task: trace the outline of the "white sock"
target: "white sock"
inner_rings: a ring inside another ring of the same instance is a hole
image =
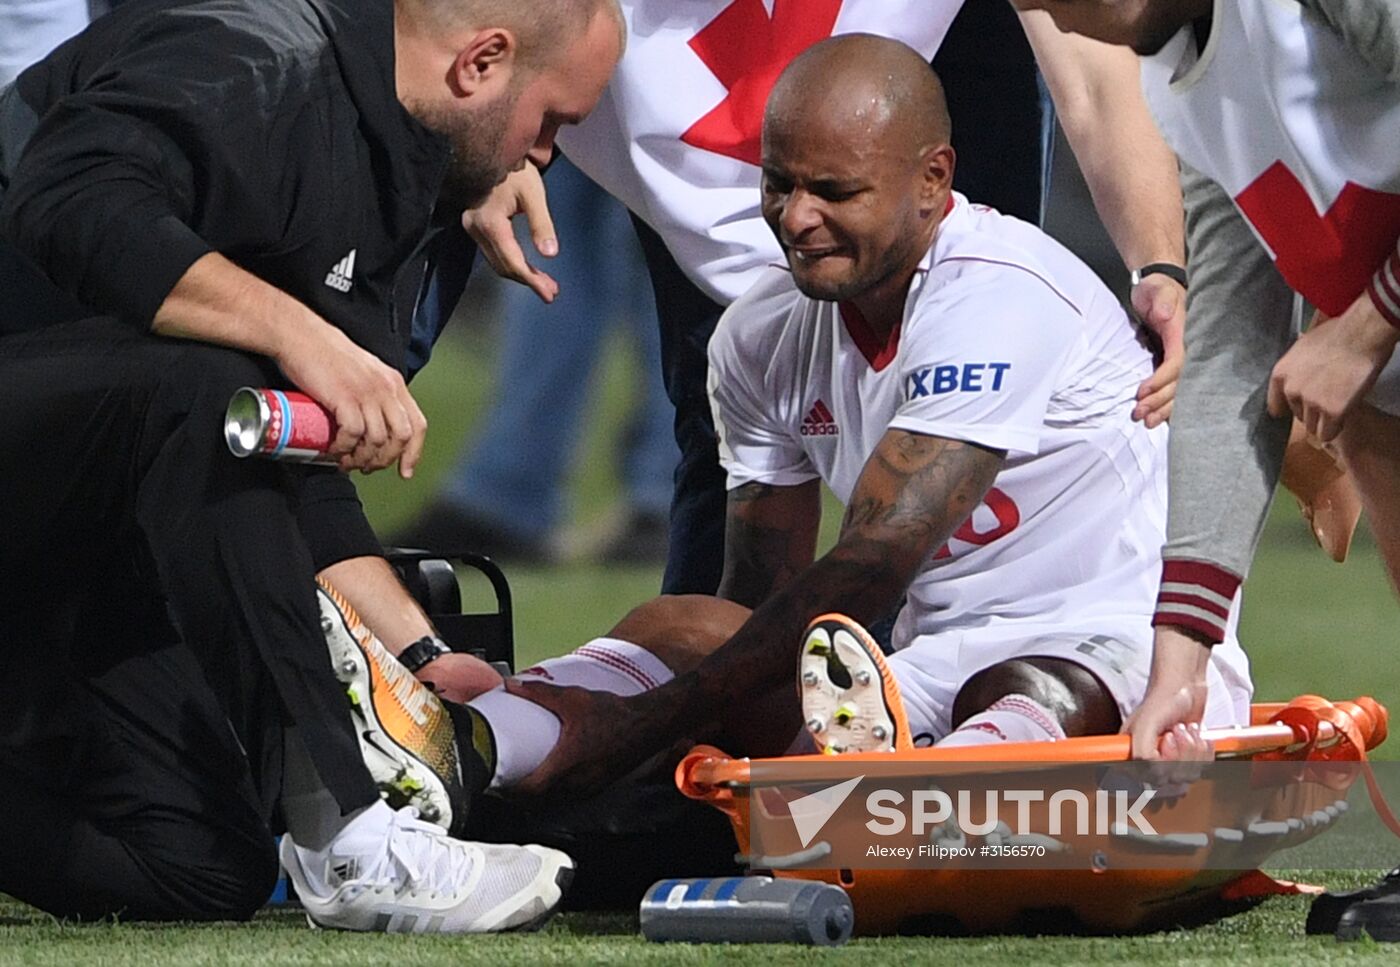
[[[1065,734],[1055,717],[1045,706],[1022,694],[1012,694],[1003,697],[981,712],[970,717],[955,730],[934,745],[941,748],[1041,741],[1055,741],[1065,739]]]
[[[616,639],[598,637],[570,654],[544,661],[521,672],[518,677],[527,681],[538,681],[562,687],[576,686],[623,696],[631,696],[658,687],[671,679],[674,674],[659,658],[637,645]],[[510,785],[534,771],[547,757],[557,744],[560,731],[560,722],[552,713],[525,699],[498,688],[470,700],[468,704],[485,718],[491,727],[495,742],[496,764],[490,787],[497,788]]]
[[[658,687],[674,678],[672,671],[655,655],[638,645],[615,638],[600,637],[592,640],[568,654],[541,662],[518,673],[523,680],[537,680],[560,686],[576,686],[629,697]]]

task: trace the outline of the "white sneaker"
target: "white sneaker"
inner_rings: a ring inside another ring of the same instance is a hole
[[[281,839],[281,861],[303,905],[312,926],[344,930],[407,933],[479,933],[537,928],[553,913],[573,875],[573,861],[562,852],[535,845],[520,846],[474,843],[451,838],[436,826],[419,820],[410,806],[392,814],[386,827],[375,824],[371,833],[348,828],[322,852],[303,850],[287,835]]]

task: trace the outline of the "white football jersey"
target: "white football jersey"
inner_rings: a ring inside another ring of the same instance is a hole
[[[1328,24],[1293,0],[1216,0],[1210,36],[1200,52],[1192,28],[1184,28],[1155,56],[1142,60],[1143,92],[1166,140],[1184,160],[1220,185],[1230,196],[1272,256],[1279,271],[1292,288],[1330,316],[1340,315],[1361,293],[1395,248],[1400,232],[1400,85],[1387,80],[1365,64]]]
[[[598,106],[580,126],[560,130],[558,141],[571,161],[659,233],[685,274],[710,297],[725,306],[750,287],[766,265],[782,255],[759,213],[759,146],[763,108],[779,73],[798,53],[831,35],[864,32],[896,38],[932,58],[964,0],[620,0],[628,31],[628,46]]]
[[[789,486],[820,477],[845,504],[877,442],[891,428],[957,439],[1008,452],[1006,464],[982,504],[928,560],[912,585],[893,642],[900,648],[918,636],[998,627],[1027,635],[1064,631],[1114,634],[1149,643],[1165,524],[1167,428],[1147,430],[1129,419],[1138,386],[1153,364],[1120,304],[1087,266],[1037,228],[957,196],[911,286],[901,327],[881,345],[851,307],[809,299],[796,291],[786,267],[768,267],[757,285],[727,310],[710,345],[710,393],[730,489],[755,481]]]

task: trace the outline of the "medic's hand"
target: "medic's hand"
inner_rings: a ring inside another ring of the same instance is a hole
[[[436,693],[442,699],[460,704],[501,685],[505,679],[491,665],[470,654],[455,653],[441,655],[416,672],[416,677]]]
[[[590,795],[631,772],[654,754],[676,743],[667,733],[663,719],[654,713],[650,693],[624,698],[609,693],[507,679],[506,690],[550,710],[561,722],[561,733],[555,749],[535,771],[505,791],[527,795],[553,794]],[[693,745],[687,741],[678,745]]]
[[[1151,376],[1140,385],[1131,419],[1143,422],[1150,429],[1166,422],[1170,417],[1184,356],[1184,330],[1186,311],[1186,292],[1179,283],[1163,274],[1155,273],[1146,276],[1131,291],[1131,305],[1137,317],[1156,337],[1162,347],[1162,360]]]
[[[479,207],[466,210],[462,217],[462,225],[477,243],[482,253],[498,275],[521,283],[532,289],[545,303],[551,303],[559,293],[559,285],[553,278],[530,264],[514,233],[512,219],[518,215],[525,215],[535,249],[544,257],[551,258],[558,254],[559,246],[548,208],[546,193],[539,170],[528,162],[523,168],[510,174]]]
[[[1400,332],[1380,314],[1368,293],[1364,293],[1342,315],[1328,321],[1319,311],[1310,327],[1274,367],[1268,390],[1268,411],[1277,418],[1291,411],[1311,435],[1324,444],[1333,441],[1343,428],[1347,415],[1371,388],[1400,340]]]
[[[353,342],[346,334],[308,311],[300,324],[284,326],[272,354],[287,378],[332,413],[339,429],[330,451],[340,458],[340,469],[373,472],[399,462],[400,477],[411,478],[422,451],[428,422],[408,390],[401,374]]]
[[[1206,706],[1206,674],[1210,652],[1210,648],[1175,626],[1163,625],[1156,629],[1151,675],[1143,701],[1136,711],[1126,720],[1121,731],[1131,736],[1133,757],[1139,759],[1199,759],[1211,752],[1200,738],[1200,726]]]

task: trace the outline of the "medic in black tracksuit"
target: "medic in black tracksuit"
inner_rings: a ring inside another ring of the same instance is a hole
[[[345,0],[138,0],[116,11],[24,73],[0,100],[0,334],[0,409],[0,784],[0,889],[61,915],[210,918],[250,914],[266,898],[275,869],[270,832],[281,777],[283,725],[295,722],[324,783],[346,812],[375,801],[343,696],[328,667],[313,585],[314,572],[339,560],[380,552],[348,479],[337,472],[234,459],[222,442],[221,412],[235,387],[286,382],[270,361],[208,344],[158,337],[147,331],[157,309],[192,263],[213,250],[300,300],[392,367],[402,368],[428,253],[447,235],[430,223],[449,152],[446,141],[413,120],[395,97],[392,3]],[[328,284],[329,273],[353,250],[351,286]]]

